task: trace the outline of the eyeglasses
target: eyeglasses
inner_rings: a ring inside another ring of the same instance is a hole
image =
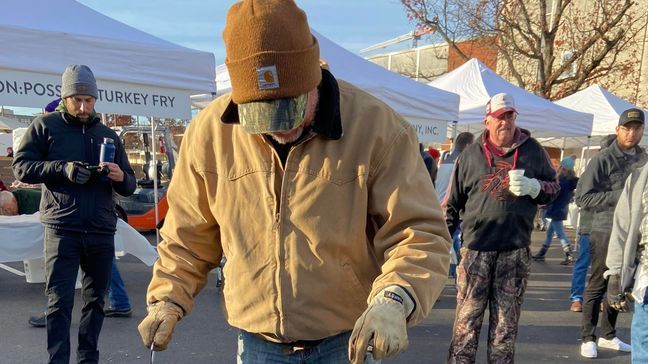
[[[624,125],[620,125],[622,126],[619,126],[620,130],[621,130],[626,133],[634,132],[635,133],[639,133],[643,131],[644,125],[636,125],[629,127]]]
[[[512,111],[508,112],[506,112],[502,114],[497,117],[490,115],[489,117],[493,120],[497,122],[504,121],[515,121],[517,116],[517,113]]]

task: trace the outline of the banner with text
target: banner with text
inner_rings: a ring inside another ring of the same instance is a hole
[[[97,79],[98,97],[95,110],[100,113],[108,113],[166,118],[191,119],[191,112],[190,93],[185,90],[162,88],[152,86],[110,81]],[[0,69],[0,105],[38,108],[42,108],[54,99],[60,96],[60,89],[61,75],[55,75]]]
[[[447,131],[448,125],[447,121],[433,120],[424,121],[416,120],[407,120],[415,129],[419,138],[419,142],[436,143],[444,143],[447,138]]]

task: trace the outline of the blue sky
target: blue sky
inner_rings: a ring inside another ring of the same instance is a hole
[[[214,53],[217,65],[224,62],[224,47],[221,36],[224,27],[227,10],[236,0],[77,0],[81,3],[112,18],[169,41],[188,47]],[[297,0],[297,4],[306,11],[311,27],[335,42],[356,53],[361,49],[407,33],[415,28],[408,19],[402,6],[398,0]]]
[[[183,46],[214,53],[217,65],[224,63],[225,53],[224,46],[221,36],[224,27],[227,9],[238,0],[76,0],[81,3],[107,16],[163,39]],[[297,0],[297,5],[306,12],[310,26],[328,38],[355,53],[364,48],[405,34],[414,29],[414,25],[409,21],[399,0]],[[40,109],[19,108],[13,107],[17,114],[26,114],[39,113]],[[412,41],[388,48],[392,50],[411,46]]]

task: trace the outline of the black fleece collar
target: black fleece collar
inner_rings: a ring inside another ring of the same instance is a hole
[[[70,125],[82,127],[80,126],[86,126],[84,127],[89,128],[95,125],[100,122],[100,118],[99,117],[95,115],[91,120],[85,123],[81,121],[76,117],[66,112],[65,112],[60,111],[62,112],[60,112],[64,120],[64,122]]]
[[[340,112],[340,96],[338,83],[333,75],[328,70],[322,69],[322,81],[318,87],[319,91],[319,103],[311,129],[314,132],[328,139],[335,140],[340,139],[343,133]],[[231,100],[221,116],[221,121],[226,124],[239,124],[238,113],[238,106]]]

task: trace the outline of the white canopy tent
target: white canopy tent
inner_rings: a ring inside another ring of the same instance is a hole
[[[461,98],[458,123],[457,127],[459,131],[481,132],[484,128],[483,121],[488,100],[495,94],[503,92],[513,95],[519,115],[516,120],[516,125],[531,131],[531,135],[536,138],[549,137],[582,136],[590,135],[592,126],[593,115],[579,112],[555,104],[514,85],[505,80],[482,63],[476,59],[472,59],[458,68],[433,80],[428,85],[459,94]]]
[[[99,92],[95,108],[98,112],[187,119],[191,118],[190,94],[215,92],[215,62],[213,54],[179,46],[126,25],[91,9],[73,0],[21,0],[3,3],[3,8],[0,14],[0,44],[4,48],[0,55],[0,105],[41,108],[60,95],[61,74],[68,64],[85,64],[91,68],[97,80]],[[155,124],[151,118],[152,135],[155,135]],[[157,199],[157,181],[154,177],[155,187],[155,202]],[[157,166],[153,152],[153,168]],[[156,138],[152,138],[154,151]],[[156,202],[156,222],[158,218]]]
[[[28,126],[27,125],[27,124],[11,119],[1,116],[0,117],[0,132],[10,133],[15,129]]]
[[[215,62],[213,54],[181,47],[121,23],[72,0],[23,0],[4,3],[0,18],[0,40],[3,50],[0,54],[0,104],[16,106],[41,108],[58,96],[60,89],[60,77],[66,66],[73,63],[86,64],[94,71],[100,91],[96,109],[100,112],[190,119],[191,115],[190,94],[215,92],[214,73]]]
[[[590,146],[598,150],[602,138],[609,134],[615,134],[615,130],[621,113],[626,110],[637,106],[615,95],[599,85],[595,84],[585,89],[559,100],[555,101],[556,104],[578,111],[591,113],[594,117],[592,132],[591,137],[574,137],[561,139],[559,138],[554,138],[544,141],[545,144],[558,146],[563,145],[567,148],[583,148],[581,152],[581,158],[580,169],[582,172],[593,155],[589,152]],[[647,132],[644,129],[644,135],[640,144],[644,146],[648,144]]]
[[[310,29],[320,43],[320,57],[328,64],[331,71],[335,76],[359,87],[383,101],[400,114],[416,128],[421,141],[442,142],[446,137],[447,122],[457,120],[459,104],[459,98],[456,94],[432,88],[379,66],[356,55],[333,42],[317,32]],[[231,87],[226,65],[221,65],[216,68],[216,79],[218,96],[231,91]],[[204,108],[212,98],[207,95],[193,98],[193,105],[200,108]]]
[[[585,89],[559,100],[555,101],[556,104],[572,109],[576,111],[591,113],[594,118],[590,143],[594,146],[598,146],[602,137],[610,134],[614,134],[621,113],[626,110],[632,108],[637,108],[637,106],[617,96],[601,86],[594,84]],[[577,138],[569,138],[567,143],[569,147],[581,147],[587,145],[587,137],[579,137]],[[648,143],[648,133],[645,129],[642,144]]]

